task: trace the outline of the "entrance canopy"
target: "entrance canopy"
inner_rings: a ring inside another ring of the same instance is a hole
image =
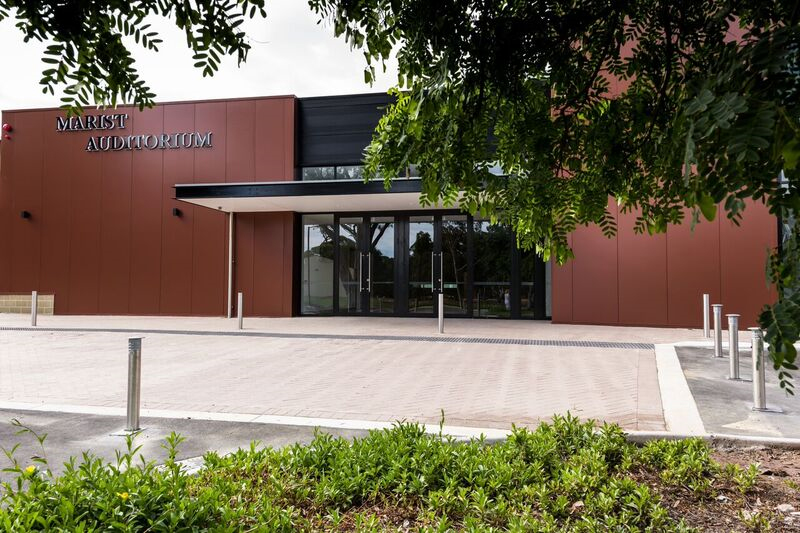
[[[421,187],[420,179],[400,179],[393,181],[390,190],[386,191],[383,181],[378,180],[365,183],[361,180],[314,181],[291,181],[252,183],[190,184],[179,184],[175,186],[175,199],[225,212],[271,212],[290,211],[302,213],[364,211],[400,211],[423,209],[419,202]],[[431,210],[442,206],[430,206]]]

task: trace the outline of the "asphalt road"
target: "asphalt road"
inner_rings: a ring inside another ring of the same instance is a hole
[[[117,450],[125,450],[124,417],[48,412],[0,410],[0,447],[9,451],[14,445],[20,444],[14,455],[23,468],[31,464],[31,456],[45,456],[53,473],[62,473],[64,463],[71,457],[79,458],[85,450],[108,460],[114,460]],[[210,450],[223,454],[248,447],[254,440],[265,446],[280,447],[298,442],[308,443],[313,439],[315,428],[311,427],[182,419],[142,418],[143,431],[136,436],[135,443],[142,446],[139,453],[147,460],[162,462],[166,457],[166,451],[162,446],[167,436],[174,431],[187,439],[179,447],[179,460],[197,457]],[[10,423],[15,418],[40,435],[46,435],[43,451],[33,434],[17,434],[19,429]],[[366,435],[368,431],[321,428],[319,430],[350,439]],[[5,454],[0,454],[0,470],[12,465]],[[0,472],[0,481],[9,481],[15,477],[14,473]]]

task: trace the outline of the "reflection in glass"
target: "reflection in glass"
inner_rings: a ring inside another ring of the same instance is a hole
[[[301,302],[301,314],[328,314],[333,312],[334,233],[333,215],[304,215],[303,220],[302,279]]]
[[[329,166],[331,167],[306,167],[302,169],[302,180],[306,181],[317,180],[331,180],[335,179],[335,167]]]
[[[369,255],[368,272],[364,276],[369,279],[370,303],[370,311],[374,313],[394,313],[394,289],[395,241],[394,231],[395,225],[393,217],[372,217],[369,223]]]
[[[363,166],[336,166],[336,180],[364,180],[364,170]]]
[[[467,245],[468,224],[466,215],[448,215],[442,217],[442,225],[441,248],[442,288],[444,295],[445,313],[466,313],[468,264]]]
[[[409,262],[408,266],[409,278],[409,312],[431,314],[434,308],[433,277],[434,231],[434,220],[432,216],[409,217]]]
[[[339,223],[339,270],[338,274],[339,290],[339,311],[345,313],[355,313],[361,311],[361,262],[362,257],[360,243],[362,228],[362,218],[340,218]]]
[[[514,244],[513,234],[507,226],[493,225],[488,221],[474,220],[473,225],[473,239],[475,252],[473,300],[473,315],[477,317],[510,317],[511,307],[510,283],[511,279],[511,255]]]
[[[535,250],[520,250],[520,277],[521,281],[520,310],[522,318],[544,318],[550,316],[550,283],[551,267],[549,261],[545,263]],[[537,305],[543,305],[543,307],[536,309]],[[538,278],[539,284],[535,283]],[[543,314],[539,317],[537,313]]]
[[[545,262],[545,317],[552,317],[551,300],[551,290],[552,268],[552,260]]]
[[[521,282],[520,305],[520,310],[522,318],[534,318],[534,295],[536,291],[544,289],[541,287],[536,287],[534,283],[535,273],[539,259],[534,249],[529,250],[520,250],[520,276]]]

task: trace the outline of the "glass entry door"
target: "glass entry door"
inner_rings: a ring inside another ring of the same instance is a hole
[[[395,314],[395,222],[394,217],[348,217],[338,217],[338,312],[344,314]]]
[[[365,257],[367,271],[365,292],[368,301],[365,305],[371,314],[395,314],[395,222],[394,217],[372,217],[367,219],[368,231],[368,246]]]
[[[468,243],[468,219],[466,215],[442,215],[441,220],[440,243],[440,266],[442,274],[441,290],[444,294],[445,315],[466,315],[468,311],[468,303],[470,286],[468,282],[469,276]]]
[[[303,214],[302,288],[300,292],[303,314],[385,315],[437,317],[439,294],[443,295],[445,314],[450,317],[512,318],[546,319],[549,315],[550,268],[535,251],[523,251],[516,248],[514,234],[510,228],[456,212],[430,212],[419,211],[409,213]]]
[[[429,315],[435,313],[436,300],[437,278],[436,267],[438,263],[438,254],[435,245],[435,225],[433,216],[411,216],[408,225],[407,269],[408,275],[408,310],[410,314],[420,314]]]
[[[446,315],[467,315],[469,266],[468,259],[468,219],[466,215],[421,215],[408,217],[408,233],[406,254],[407,268],[408,313],[412,315],[438,316],[438,295],[444,293],[444,309]]]

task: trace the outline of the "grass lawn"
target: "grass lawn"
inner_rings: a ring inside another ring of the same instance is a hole
[[[800,466],[795,452],[749,451],[719,452],[699,440],[655,441],[641,447],[628,443],[619,427],[608,425],[598,429],[591,423],[559,417],[535,430],[518,429],[504,442],[491,445],[481,441],[455,442],[446,437],[426,435],[417,424],[403,424],[350,441],[319,433],[311,444],[275,449],[256,446],[222,457],[210,452],[205,456],[205,468],[194,476],[184,473],[174,459],[181,438],[173,435],[166,444],[173,457],[164,466],[135,462],[136,448],[129,439],[129,451],[110,464],[87,455],[73,461],[62,476],[52,477],[44,463],[16,463],[17,480],[0,488],[0,526],[6,531],[344,531],[762,531],[800,531],[800,516],[795,518],[784,504],[792,504],[800,511],[800,478],[795,471],[778,473],[740,464],[753,453],[770,453],[774,463],[791,460],[791,465]]]

